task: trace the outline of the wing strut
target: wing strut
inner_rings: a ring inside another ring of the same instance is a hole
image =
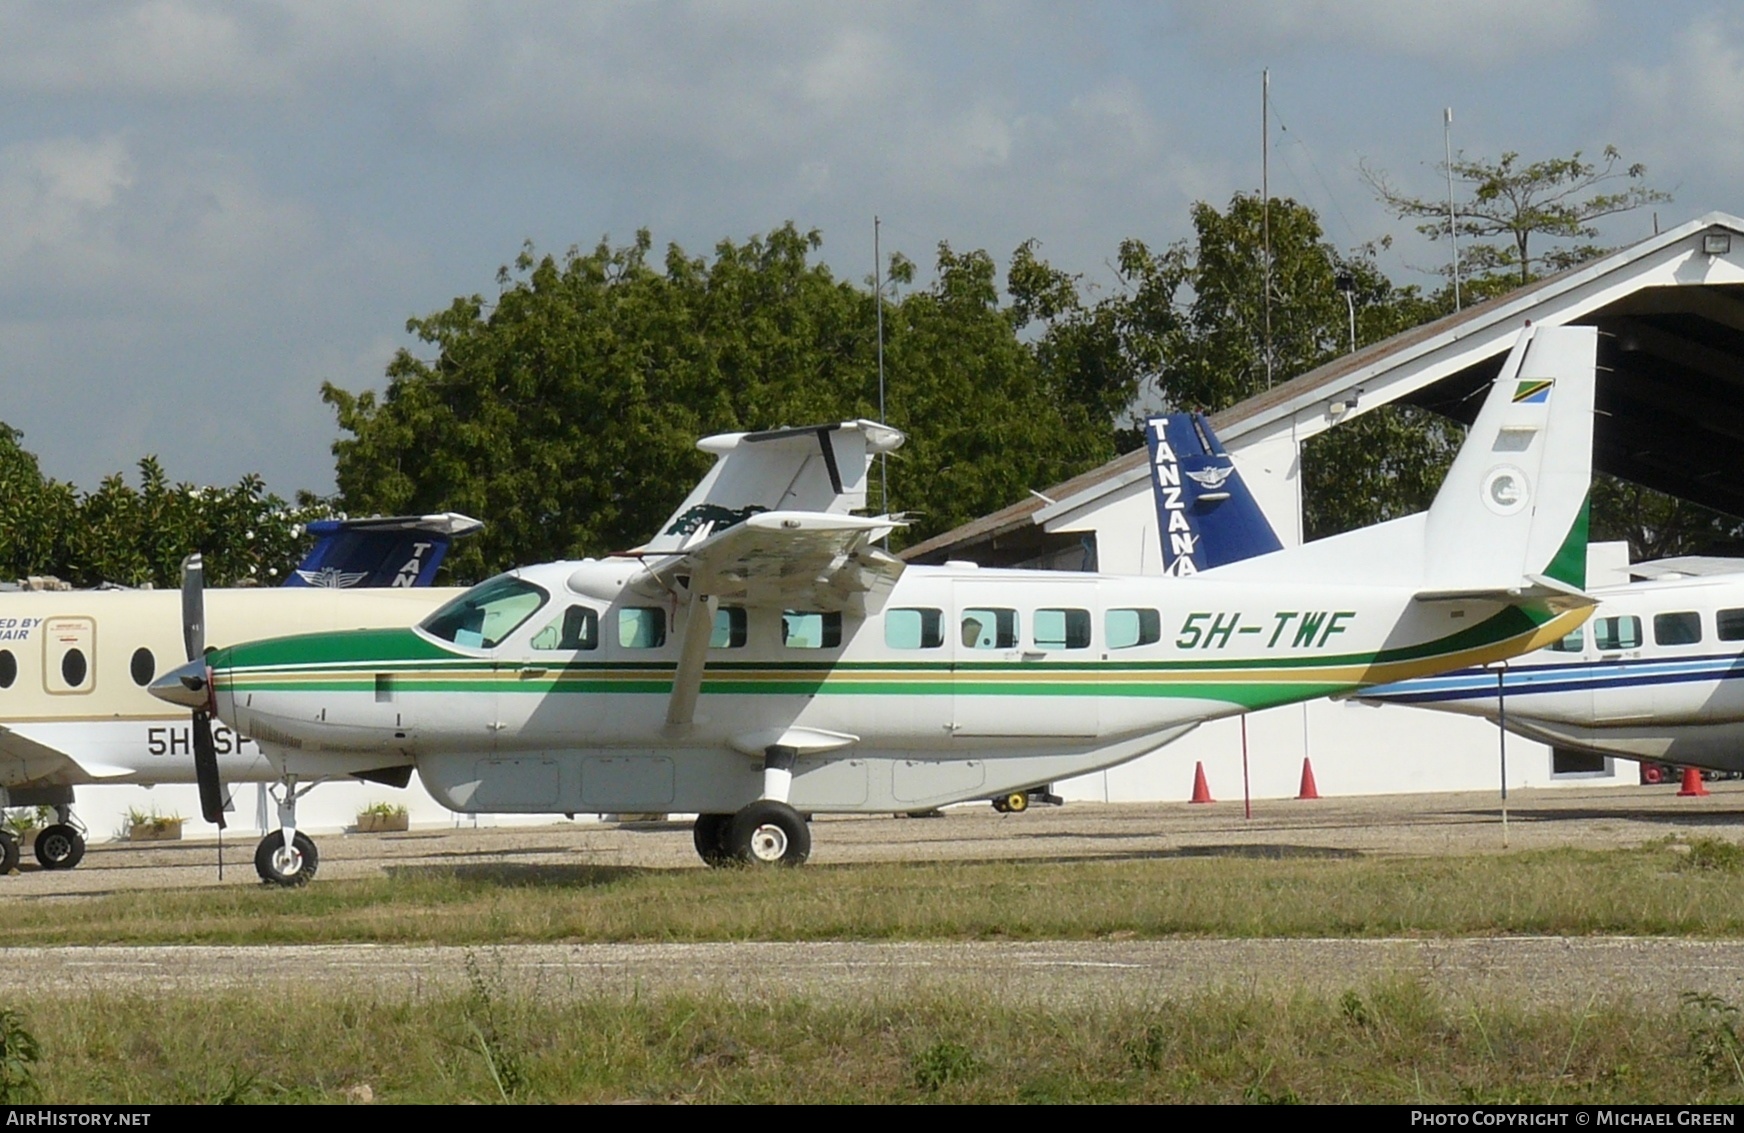
[[[681,730],[693,723],[708,647],[719,602],[715,596],[699,596],[691,601],[678,665],[674,674],[666,720],[667,731]]]

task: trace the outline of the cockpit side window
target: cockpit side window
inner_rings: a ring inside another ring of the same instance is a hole
[[[537,633],[531,641],[532,649],[570,652],[597,649],[599,642],[598,613],[591,608],[571,604],[560,618],[555,619]]]
[[[547,603],[548,596],[543,589],[527,581],[506,574],[480,584],[441,607],[420,625],[423,630],[435,637],[466,648],[494,648]]]

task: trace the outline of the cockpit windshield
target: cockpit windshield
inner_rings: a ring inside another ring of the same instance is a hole
[[[469,648],[494,648],[547,603],[548,595],[541,587],[509,575],[501,575],[479,584],[435,611],[419,626],[427,633],[456,645]]]

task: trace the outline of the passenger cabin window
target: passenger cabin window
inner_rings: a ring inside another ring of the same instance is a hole
[[[590,608],[572,604],[564,611],[563,615],[549,623],[534,636],[531,643],[533,650],[572,652],[597,649],[599,642],[599,624],[597,612]]]
[[[887,610],[884,616],[885,644],[888,648],[905,650],[938,648],[943,645],[944,635],[941,610],[929,608]]]
[[[10,650],[0,650],[0,688],[10,688],[16,680],[18,673],[18,667],[16,658]]]
[[[1161,640],[1161,624],[1159,612],[1155,609],[1141,608],[1107,610],[1105,616],[1105,641],[1108,649],[1117,650],[1155,644]]]
[[[1680,646],[1700,643],[1702,636],[1700,615],[1694,612],[1675,612],[1655,615],[1653,619],[1654,636],[1656,644],[1663,646]]]
[[[1088,649],[1091,644],[1091,617],[1088,609],[1038,609],[1034,615],[1033,630],[1034,642],[1038,649],[1051,650],[1067,650]]]
[[[1613,651],[1639,648],[1643,641],[1640,618],[1630,615],[1594,619],[1593,623],[1595,644],[1600,651]]]
[[[141,647],[135,651],[130,660],[130,674],[137,686],[144,687],[150,684],[155,674],[155,658],[150,649],[145,647]]]
[[[833,649],[840,646],[842,637],[842,615],[838,612],[816,612],[784,611],[782,625],[783,644],[788,648],[807,649]]]
[[[545,604],[548,596],[542,588],[513,576],[502,575],[482,583],[444,605],[422,623],[421,629],[437,638],[467,648],[493,648],[517,629]]]
[[[1717,612],[1716,618],[1718,638],[1723,641],[1731,641],[1744,640],[1744,609],[1724,609]]]
[[[748,637],[748,621],[746,609],[731,607],[721,607],[716,610],[709,647],[716,649],[729,648],[733,649],[745,647]]]
[[[664,645],[666,637],[665,609],[656,607],[652,608],[627,608],[619,610],[618,639],[620,647],[628,649],[642,649],[657,648]]]
[[[1553,651],[1565,653],[1580,653],[1584,651],[1585,645],[1585,636],[1584,627],[1576,629],[1552,644],[1548,648]]]
[[[1019,635],[1019,620],[1016,610],[988,608],[964,610],[960,624],[960,640],[966,648],[978,650],[1012,649],[1017,647]]]

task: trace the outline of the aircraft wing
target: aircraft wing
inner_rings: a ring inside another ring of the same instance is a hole
[[[863,617],[880,608],[906,564],[872,544],[902,522],[889,516],[872,518],[818,512],[778,511],[759,514],[699,543],[680,556],[650,569],[636,587],[689,596],[691,604],[666,719],[668,729],[682,729],[692,724],[716,610],[720,603],[757,608],[843,613]]]
[[[900,519],[808,512],[765,512],[704,541],[673,560],[651,569],[648,576],[662,588],[710,598],[735,606],[846,613],[862,617],[877,610],[904,568],[903,562],[872,544],[901,523]]]
[[[73,784],[100,782],[104,779],[134,774],[135,769],[78,760],[61,750],[28,738],[12,728],[0,725],[0,763],[5,769],[0,785],[15,787],[29,783]]]

